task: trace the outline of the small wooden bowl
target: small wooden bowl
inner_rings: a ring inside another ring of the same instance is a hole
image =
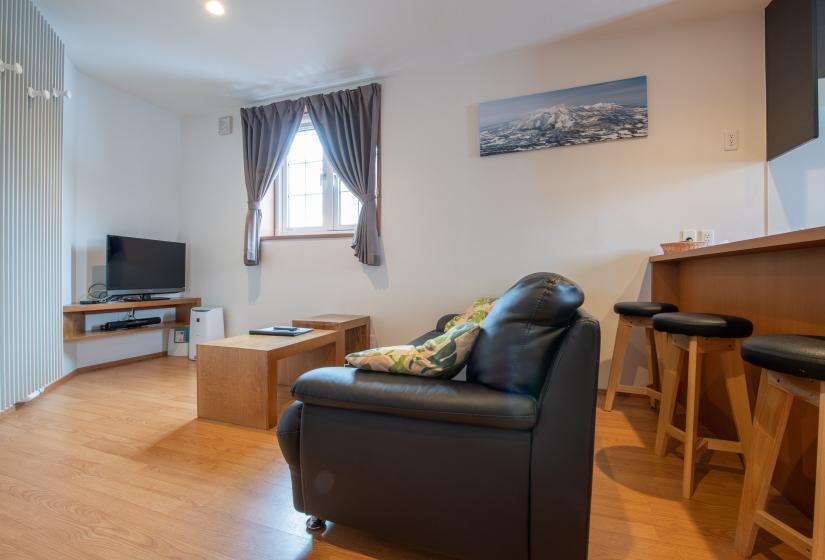
[[[665,254],[691,250],[708,246],[708,242],[698,241],[682,241],[678,242],[661,243],[660,246]]]

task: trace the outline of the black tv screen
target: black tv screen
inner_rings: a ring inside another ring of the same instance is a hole
[[[172,293],[185,291],[185,261],[186,247],[184,243],[145,239],[112,235],[108,235],[106,251],[106,285],[108,293],[112,295],[163,293]]]

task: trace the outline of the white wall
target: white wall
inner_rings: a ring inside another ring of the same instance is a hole
[[[126,93],[108,86],[78,71],[68,61],[66,76],[74,95],[67,103],[64,124],[65,157],[64,166],[64,266],[64,301],[83,300],[90,283],[104,280],[105,242],[107,233],[168,240],[179,240],[178,208],[181,150],[180,118]],[[65,369],[162,351],[165,344],[161,331],[65,345]],[[95,316],[100,321],[119,319],[122,314]]]
[[[768,217],[769,233],[777,233],[825,225],[825,78],[819,81],[819,117],[820,137],[809,142],[783,155],[768,164]]]
[[[180,233],[190,246],[190,291],[212,305],[225,306],[229,334],[320,312],[370,313],[380,344],[400,343],[432,327],[440,314],[461,309],[477,296],[500,294],[524,274],[541,270],[559,272],[580,283],[588,297],[585,305],[603,324],[602,363],[609,362],[616,320],[611,307],[615,301],[648,296],[647,257],[657,251],[659,242],[675,239],[682,227],[715,227],[718,239],[737,240],[763,233],[764,74],[762,14],[752,14],[613,35],[583,37],[559,44],[513,52],[456,66],[409,71],[384,79],[383,129],[383,237],[387,265],[378,268],[364,267],[355,261],[345,239],[264,242],[261,267],[246,268],[242,263],[244,204],[241,134],[219,138],[216,131],[217,114],[184,119]],[[640,75],[649,76],[650,137],[643,139],[479,158],[477,107],[483,101]],[[723,152],[721,142],[726,127],[740,130],[740,151]]]

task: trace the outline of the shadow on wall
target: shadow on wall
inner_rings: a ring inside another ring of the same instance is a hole
[[[825,105],[825,79],[820,79],[819,84],[819,117],[820,137],[813,140],[775,159],[768,164],[769,173],[770,208],[769,223],[770,233],[789,231],[825,225],[825,136]]]
[[[370,266],[362,264],[361,268],[370,281],[374,289],[379,290],[385,290],[389,288],[388,263],[383,241],[383,236],[379,234],[378,241],[378,246],[381,260],[379,266]]]
[[[84,297],[87,293],[88,288],[95,283],[101,283],[105,284],[106,280],[105,251],[105,243],[97,239],[87,240],[86,246],[72,246],[72,278],[78,284],[74,286],[71,294],[73,299]],[[81,275],[77,277],[76,270],[84,271]]]
[[[261,284],[261,273],[262,265],[256,266],[246,266],[247,280],[247,300],[250,305],[255,304],[260,296]]]

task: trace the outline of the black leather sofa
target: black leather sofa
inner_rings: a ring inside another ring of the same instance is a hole
[[[585,298],[576,284],[556,274],[538,273],[523,278],[500,298],[483,326],[467,364],[467,381],[437,380],[362,371],[345,367],[323,368],[304,373],[292,386],[295,402],[286,409],[278,425],[278,440],[291,472],[295,509],[316,517],[363,529],[417,548],[465,559],[585,559],[587,554],[600,331],[597,321],[579,309]],[[438,331],[452,315],[439,320]]]

